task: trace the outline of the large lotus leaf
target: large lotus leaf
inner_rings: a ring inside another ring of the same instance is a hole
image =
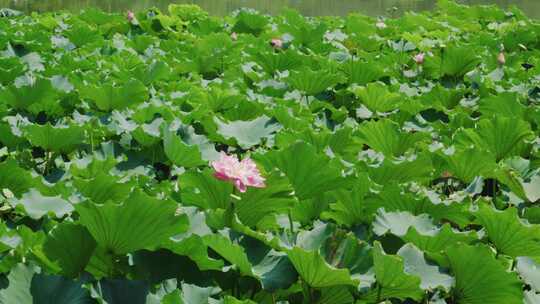
[[[317,153],[314,147],[303,142],[298,142],[284,150],[278,151],[271,151],[258,158],[265,166],[269,171],[277,167],[283,172],[292,184],[295,191],[295,195],[300,199],[308,199],[329,190],[341,188],[345,185],[346,181],[342,176],[340,167],[325,155]]]
[[[236,211],[239,218],[242,223],[248,226],[256,226],[264,217],[278,213],[284,213],[297,202],[293,194],[293,190],[287,179],[280,177],[278,173],[274,171],[270,175],[266,177],[266,181],[267,187],[263,188],[254,188],[240,195],[242,199],[235,203]]]
[[[144,84],[148,86],[155,82],[168,79],[171,75],[171,70],[168,64],[162,61],[157,61],[148,65],[144,64],[139,66],[133,70],[134,76]]]
[[[255,62],[261,66],[265,72],[271,75],[279,71],[293,70],[298,67],[302,64],[302,57],[293,50],[287,50],[283,52],[276,53],[272,52],[260,52],[258,49],[253,55]]]
[[[341,68],[347,76],[349,84],[365,85],[369,83],[380,79],[386,75],[382,67],[382,65],[376,62],[370,62],[355,61],[344,63]]]
[[[193,205],[205,209],[209,208],[214,209],[218,208],[225,209],[229,206],[231,199],[230,195],[233,193],[233,187],[231,183],[221,181],[214,177],[212,171],[207,169],[199,173],[197,170],[188,171],[180,176],[181,197],[183,204]]]
[[[201,165],[207,163],[202,160],[200,151],[198,146],[194,145],[189,145],[173,132],[167,129],[168,128],[163,128],[163,146],[165,154],[175,165],[186,167],[193,167]]]
[[[262,288],[269,291],[272,291],[289,288],[297,279],[297,274],[293,265],[290,261],[286,254],[272,250],[270,250],[261,261],[254,265],[252,269],[255,276],[259,278]]]
[[[448,173],[466,183],[470,183],[478,176],[489,177],[496,168],[496,164],[494,156],[483,152],[477,149],[465,149],[456,151],[453,155],[444,155],[442,156],[445,162],[444,168]]]
[[[268,21],[266,17],[256,12],[247,11],[242,9],[236,17],[236,22],[232,30],[241,33],[248,33],[256,35],[260,34],[263,30],[266,25],[267,25]]]
[[[379,208],[384,208],[386,212],[406,211],[416,215],[426,214],[432,217],[436,222],[441,221],[449,221],[463,227],[471,223],[473,217],[470,213],[469,209],[470,205],[466,202],[448,202],[446,203],[434,201],[429,197],[420,196],[416,194],[405,192],[397,185],[388,185],[388,183],[376,197],[370,197],[366,199],[365,208],[368,214],[375,214]]]
[[[382,153],[386,156],[400,156],[415,145],[419,141],[426,137],[421,133],[408,133],[400,130],[399,126],[388,119],[383,119],[385,120],[372,121],[361,124],[360,131],[361,139],[371,148]]]
[[[93,298],[97,299],[99,303],[118,304],[122,303],[139,304],[146,304],[147,296],[149,292],[149,287],[147,282],[141,281],[122,279],[103,279],[99,281],[97,288],[92,287],[91,290]]]
[[[223,261],[214,259],[208,256],[208,247],[200,236],[196,235],[192,235],[188,237],[179,241],[172,241],[163,245],[168,249],[173,252],[179,255],[183,255],[189,257],[192,261],[196,263],[198,268],[201,270],[221,270],[223,266]]]
[[[359,282],[352,279],[348,270],[335,268],[329,265],[317,251],[306,251],[300,248],[296,247],[286,253],[288,256],[298,273],[306,283],[313,287],[318,288],[342,285],[348,285],[357,286]]]
[[[425,290],[433,290],[439,287],[443,287],[448,292],[454,284],[454,279],[449,275],[441,271],[440,267],[430,264],[425,260],[423,252],[411,244],[406,244],[398,250],[397,255],[402,257],[405,266],[404,271],[409,274],[420,277],[421,281],[420,287]]]
[[[44,125],[31,124],[25,127],[24,132],[29,142],[34,146],[40,147],[48,151],[67,153],[75,149],[79,145],[83,143],[85,136],[84,128],[76,125],[55,127],[48,123]]]
[[[53,276],[42,274],[35,274],[33,278],[30,290],[32,295],[34,304],[92,304],[94,302],[90,295],[89,291],[82,286],[82,282],[74,281],[64,277],[58,276]]]
[[[413,227],[410,227],[406,234],[400,237],[405,241],[413,244],[422,251],[434,253],[442,253],[447,248],[456,244],[469,244],[478,239],[474,233],[461,232],[453,230],[449,224],[445,224],[434,234],[424,234],[420,232]]]
[[[532,177],[530,180],[522,182],[522,185],[524,193],[527,198],[530,202],[535,202],[539,200],[540,198],[540,174]]]
[[[32,303],[41,304],[89,304],[93,303],[87,290],[83,288],[80,282],[75,282],[69,279],[57,276],[51,276],[38,273],[38,269],[34,267],[21,264],[17,264],[12,269],[8,276],[9,286],[5,289],[0,290],[0,303],[15,303],[28,304]]]
[[[148,90],[143,83],[137,80],[131,80],[124,84],[117,86],[110,83],[105,83],[98,86],[89,85],[79,88],[79,91],[82,98],[86,98],[93,101],[98,109],[103,111],[120,110],[133,105],[136,105],[145,101],[148,99]]]
[[[401,94],[389,91],[387,86],[380,82],[373,83],[369,83],[365,86],[353,89],[353,92],[366,107],[370,110],[376,112],[387,112],[397,108],[399,106],[401,99]]]
[[[23,303],[28,304],[33,303],[33,298],[30,292],[31,283],[35,270],[33,267],[22,264],[16,264],[11,270],[7,277],[9,284],[7,288],[0,290],[0,303]]]
[[[261,139],[270,137],[275,132],[281,129],[281,127],[277,122],[270,118],[263,115],[253,120],[247,121],[241,121],[223,122],[216,118],[214,120],[218,127],[217,133],[228,139],[233,137],[241,148],[248,149],[261,143]]]
[[[432,220],[427,214],[423,214],[416,216],[408,212],[387,212],[383,209],[379,209],[376,217],[373,223],[373,230],[376,235],[380,236],[389,232],[397,236],[404,236],[411,227],[413,227],[418,231],[424,235],[434,235],[437,231],[437,227],[433,225]]]
[[[216,252],[220,255],[226,260],[235,266],[241,274],[249,276],[253,276],[252,266],[244,250],[240,245],[232,243],[229,239],[221,235],[215,234],[203,236],[204,243],[210,248]]]
[[[480,59],[477,53],[471,49],[471,46],[451,46],[444,49],[444,53],[442,55],[441,74],[450,76],[455,77],[460,77],[464,75],[471,70],[479,63]]]
[[[44,104],[55,101],[58,94],[53,87],[50,80],[42,78],[38,78],[37,80],[27,85],[18,87],[14,85],[9,86],[0,91],[0,98],[15,109],[24,111],[35,112],[32,107],[34,104]]]
[[[9,83],[19,76],[23,74],[24,70],[24,66],[19,60],[19,59],[15,57],[9,58],[0,58],[0,83],[4,84],[4,85]]]
[[[515,208],[509,208],[504,211],[499,211],[483,204],[477,214],[478,220],[486,230],[490,240],[501,253],[514,257],[521,256],[540,256],[540,226],[527,224],[521,221]]]
[[[524,140],[532,134],[528,123],[522,120],[501,116],[496,116],[491,119],[483,119],[478,122],[475,129],[465,129],[462,134],[464,138],[460,138],[460,142],[466,146],[471,144],[475,145],[477,149],[485,149],[493,154],[497,161],[509,156],[517,154],[517,149]]]
[[[120,183],[118,179],[111,175],[103,172],[98,172],[92,179],[86,180],[77,178],[73,180],[73,183],[78,190],[86,197],[97,203],[104,203],[109,200],[116,202],[124,201],[129,195],[134,185],[130,182]]]
[[[370,181],[365,173],[362,177],[358,177],[357,182],[359,182],[350,189],[345,190],[343,189],[336,190],[330,194],[336,199],[335,203],[330,204],[330,210],[322,212],[321,216],[325,219],[332,219],[341,225],[350,226],[348,227],[367,221],[366,207],[364,197],[369,190]]]
[[[50,260],[57,262],[62,270],[62,274],[69,277],[76,277],[86,266],[97,244],[86,228],[80,225],[66,222],[60,224],[53,230],[49,234],[43,245],[43,251]]]
[[[520,103],[519,96],[515,93],[506,92],[502,92],[496,95],[486,97],[481,99],[479,103],[479,110],[483,116],[503,116],[516,118],[521,120],[525,115],[526,107]]]
[[[19,196],[28,191],[34,184],[31,174],[27,171],[19,167],[14,160],[7,160],[7,161],[0,163],[0,189],[8,189],[17,196]]]
[[[34,219],[39,219],[47,214],[51,213],[60,218],[72,212],[74,209],[73,205],[69,202],[65,200],[60,196],[43,196],[36,188],[32,188],[19,199],[12,199],[11,204],[15,206],[18,205],[22,205],[28,216]]]
[[[420,288],[421,280],[418,276],[407,274],[404,270],[404,264],[401,257],[393,255],[387,255],[379,242],[374,242],[373,253],[375,276],[377,281],[375,289],[372,289],[365,297],[370,300],[379,302],[384,299],[391,299],[393,298],[403,300],[409,298],[418,301],[423,297],[423,290]]]
[[[333,287],[323,288],[321,292],[321,296],[316,303],[319,304],[347,304],[354,303],[354,299],[349,288],[345,286],[335,286]]]
[[[420,154],[415,159],[409,160],[407,159],[398,161],[394,161],[386,159],[380,164],[376,166],[367,166],[367,170],[371,179],[377,183],[382,185],[393,182],[398,183],[409,182],[415,180],[423,181],[424,180],[430,180],[429,176],[433,170],[432,162],[429,155],[425,154]]]
[[[150,248],[160,245],[172,236],[186,231],[188,224],[187,216],[176,215],[177,204],[171,201],[155,199],[140,192],[135,192],[121,204],[117,204],[110,202],[103,205],[96,205],[91,202],[77,204],[76,209],[80,216],[80,222],[87,228],[99,245],[117,254],[125,254],[136,250]]]
[[[523,281],[532,287],[536,291],[540,291],[540,266],[538,262],[533,259],[529,257],[516,257],[516,270],[519,274]]]
[[[451,271],[455,278],[455,286],[453,293],[456,303],[463,304],[478,304],[491,303],[495,304],[518,303],[522,303],[523,299],[522,286],[515,273],[509,273],[499,261],[495,259],[490,249],[484,246],[457,245],[448,248],[446,254],[449,260]]]
[[[345,238],[338,243],[337,240],[333,242],[326,242],[331,246],[325,246],[321,247],[322,254],[330,265],[337,267],[346,267],[351,273],[351,277],[355,279],[359,277],[361,286],[365,286],[369,282],[364,281],[365,276],[372,269],[373,263],[372,250],[371,246],[355,237],[351,232]],[[338,238],[335,233],[331,238],[336,239]]]
[[[329,71],[322,70],[314,71],[310,69],[304,69],[299,71],[291,72],[291,75],[287,78],[287,82],[294,88],[302,92],[307,95],[315,95],[324,91],[329,88],[333,87],[341,81],[341,77],[337,74],[333,73]]]
[[[298,11],[291,9],[284,9],[282,14],[286,22],[285,22],[280,25],[280,29],[283,32],[290,33],[294,38],[293,42],[297,43],[304,46],[310,45],[312,47],[316,44],[321,42],[325,33],[327,28],[324,23],[311,22],[300,14]]]

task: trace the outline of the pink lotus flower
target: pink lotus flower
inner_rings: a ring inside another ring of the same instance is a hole
[[[498,55],[497,58],[497,62],[500,64],[498,65],[503,65],[507,62],[506,61],[505,57],[504,52],[501,51]]]
[[[413,60],[417,63],[415,64],[422,65],[424,63],[425,57],[425,53],[421,52],[417,54],[418,55],[413,56]]]
[[[231,40],[236,41],[238,38],[238,36],[236,32],[232,32],[230,36],[231,38]]]
[[[283,46],[283,41],[281,39],[277,38],[273,38],[270,43],[272,46],[273,47],[277,49],[281,49]]]
[[[248,186],[260,188],[266,187],[264,177],[262,177],[255,163],[248,157],[247,157],[240,161],[236,156],[230,156],[223,152],[220,152],[220,159],[211,163],[211,164],[215,171],[215,177],[221,180],[233,182],[234,186],[241,192],[246,192]]]
[[[387,26],[383,20],[379,20],[375,25],[378,29],[385,29]]]
[[[128,10],[127,15],[126,17],[129,22],[130,22],[134,21],[136,17],[135,18],[135,14],[131,11],[129,11]]]

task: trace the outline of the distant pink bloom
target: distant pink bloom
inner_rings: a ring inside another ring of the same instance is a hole
[[[232,32],[230,36],[233,41],[236,41],[238,38],[238,36],[236,32]]]
[[[416,64],[421,65],[424,63],[425,57],[425,53],[421,52],[417,54],[418,55],[413,56],[413,58],[416,63]]]
[[[378,29],[385,29],[387,26],[383,20],[379,20],[375,25]]]
[[[260,188],[266,187],[264,177],[262,177],[255,163],[248,157],[247,157],[240,161],[236,156],[230,156],[223,152],[220,152],[220,159],[211,163],[211,164],[215,171],[214,176],[220,180],[231,181],[240,192],[246,192],[248,186]]]
[[[128,10],[127,15],[126,17],[129,22],[130,22],[134,21],[136,17],[135,18],[135,14],[131,11],[129,11]]]
[[[497,58],[497,60],[500,65],[504,65],[506,62],[506,61],[505,57],[504,52],[501,51],[498,55]]]
[[[283,41],[281,39],[277,38],[273,38],[270,43],[273,47],[277,49],[281,49],[283,46]]]

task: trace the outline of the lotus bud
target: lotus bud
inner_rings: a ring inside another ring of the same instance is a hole
[[[135,19],[135,15],[132,11],[128,11],[127,14],[127,16],[126,17],[129,22],[133,22]]]
[[[416,64],[421,65],[424,63],[425,57],[425,53],[421,52],[419,53],[413,57],[413,58],[416,63]]]
[[[232,32],[230,36],[231,38],[231,40],[236,41],[238,38],[238,36],[236,32]]]
[[[378,29],[385,29],[387,26],[383,20],[379,20],[375,25]]]
[[[504,52],[500,52],[497,57],[497,61],[499,65],[503,65],[507,62],[506,61],[505,57]]]
[[[270,43],[272,46],[273,47],[277,49],[281,49],[283,46],[283,41],[279,38],[273,38]]]

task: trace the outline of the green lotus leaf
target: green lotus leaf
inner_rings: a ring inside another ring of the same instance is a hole
[[[470,183],[478,176],[489,177],[496,168],[496,164],[494,156],[483,152],[477,149],[466,149],[464,150],[460,150],[451,155],[441,155],[445,162],[444,169],[454,177],[455,177],[466,183]]]
[[[23,264],[17,264],[12,269],[8,276],[9,284],[8,288],[0,290],[0,303],[29,303],[50,304],[54,303],[63,304],[89,304],[93,303],[92,299],[88,291],[82,287],[81,283],[77,282],[58,276],[52,276],[39,273],[37,268],[32,266],[27,266]]]
[[[357,286],[359,282],[352,279],[348,270],[335,268],[329,265],[317,251],[306,251],[300,248],[296,247],[290,250],[289,250],[287,254],[291,262],[303,280],[312,287],[319,288],[343,285],[348,285]]]
[[[475,234],[476,233],[455,231],[449,224],[445,224],[434,234],[425,234],[411,226],[408,230],[406,234],[402,236],[403,240],[411,243],[424,252],[437,253],[442,253],[449,247],[458,244],[469,244],[478,240]]]
[[[126,254],[141,249],[151,248],[160,245],[173,235],[185,232],[188,225],[186,216],[176,215],[177,206],[174,202],[156,199],[139,192],[135,192],[121,204],[110,202],[103,205],[96,205],[90,202],[81,203],[76,205],[76,209],[80,216],[80,221],[88,230],[99,245],[117,254]]]
[[[273,120],[263,115],[253,120],[247,121],[238,121],[224,122],[216,118],[214,120],[218,127],[217,133],[228,139],[233,137],[241,148],[247,149],[260,144],[262,139],[271,137],[270,136],[275,132],[281,129],[281,126]]]
[[[36,188],[31,188],[30,190],[22,195],[20,199],[12,199],[11,202],[12,206],[22,205],[27,215],[33,219],[39,219],[50,213],[54,214],[56,217],[61,218],[75,210],[72,204],[61,197],[60,195],[56,196],[44,196]]]
[[[454,279],[449,275],[441,271],[440,267],[430,264],[425,260],[424,253],[411,244],[406,244],[398,250],[397,255],[403,259],[404,267],[404,271],[408,274],[420,277],[421,281],[420,287],[425,290],[433,290],[439,287],[441,287],[448,292],[454,284]]]
[[[18,197],[27,192],[31,188],[35,185],[35,183],[30,173],[18,166],[14,160],[7,160],[7,161],[0,163],[0,189],[9,189],[12,193]]]
[[[386,74],[380,64],[374,62],[370,62],[355,61],[342,64],[341,68],[347,76],[348,83],[351,84],[365,85],[369,83],[383,78]]]
[[[411,227],[413,227],[423,235],[434,235],[437,231],[437,227],[433,225],[432,219],[426,214],[422,214],[415,216],[408,212],[387,212],[383,209],[379,209],[373,225],[373,230],[375,234],[380,236],[389,232],[397,236],[404,236]]]
[[[479,109],[483,116],[503,116],[516,118],[520,119],[524,118],[525,114],[526,107],[520,103],[520,99],[516,93],[503,92],[500,94],[486,97],[481,99],[479,103]]]
[[[35,124],[29,125],[24,128],[24,133],[29,142],[34,146],[40,147],[47,151],[66,153],[70,152],[75,149],[84,142],[85,136],[85,132],[83,128],[75,125],[65,126],[53,126],[48,123],[45,125],[39,125]]]
[[[401,131],[398,125],[387,119],[384,120],[372,121],[364,123],[360,128],[360,135],[362,140],[373,149],[384,154],[386,156],[400,156],[410,149],[414,147],[415,144],[426,137],[423,133],[409,133]]]
[[[89,86],[80,87],[79,90],[81,97],[92,100],[98,109],[102,111],[120,110],[128,107],[142,103],[148,99],[148,91],[144,84],[137,80],[131,80],[121,85],[114,85],[110,83],[104,83],[99,86],[87,85]]]
[[[191,21],[189,22],[197,21],[208,18],[208,13],[200,8],[199,6],[190,4],[169,4],[168,9],[171,15],[176,16],[180,18],[185,21]]]
[[[298,54],[292,50],[288,50],[281,52],[277,53],[271,52],[260,52],[258,49],[253,55],[256,63],[262,67],[264,71],[270,75],[274,75],[278,71],[280,72],[289,70],[293,70],[302,65],[302,57]]]
[[[455,77],[461,77],[473,69],[479,63],[480,59],[475,51],[471,51],[472,46],[451,46],[445,49],[442,55],[441,72],[444,75]]]
[[[423,290],[420,288],[421,280],[418,276],[407,274],[404,270],[404,263],[402,258],[398,256],[386,254],[379,242],[374,242],[373,255],[375,275],[377,281],[375,289],[373,289],[364,297],[367,299],[378,302],[384,299],[391,299],[393,298],[403,300],[409,298],[418,301],[423,297]]]
[[[77,224],[65,222],[59,225],[52,231],[49,234],[43,245],[43,250],[49,259],[57,262],[62,270],[62,274],[69,277],[76,277],[80,272],[84,270],[97,244],[86,228]]]
[[[387,112],[395,109],[399,107],[400,102],[402,98],[399,93],[391,92],[388,89],[383,83],[379,82],[375,82],[373,83],[369,83],[362,87],[358,87],[353,89],[353,93],[358,97],[362,104],[366,105],[369,110],[377,112]]]
[[[58,97],[58,93],[54,89],[50,80],[43,78],[38,78],[29,84],[18,87],[14,85],[9,86],[0,91],[0,99],[4,100],[9,105],[18,110],[31,112],[32,113],[36,113],[40,111],[39,104],[48,104],[52,102],[56,102],[56,98]]]
[[[225,209],[229,206],[231,199],[230,195],[233,193],[233,185],[227,182],[221,181],[214,177],[212,171],[208,169],[198,173],[196,170],[188,171],[180,176],[180,184],[182,187],[180,195],[183,203],[196,206],[205,209],[209,208],[214,209],[220,208]]]
[[[298,90],[305,94],[310,96],[315,95],[324,91],[329,88],[333,87],[341,81],[340,75],[329,71],[320,70],[302,69],[302,70],[291,72],[291,75],[287,79],[287,81],[293,88]]]
[[[420,181],[428,179],[428,178],[433,170],[432,162],[429,155],[423,154],[419,154],[415,159],[407,160],[394,161],[386,159],[380,164],[376,166],[366,166],[369,173],[370,178],[377,183],[383,185],[392,182],[401,183],[416,180]]]
[[[256,12],[251,12],[246,10],[246,11],[242,10],[236,17],[236,22],[232,30],[239,33],[250,33],[254,35],[259,35],[267,25],[268,21],[266,17]]]
[[[129,195],[134,185],[130,182],[120,183],[116,177],[100,172],[95,175],[95,177],[89,180],[81,179],[74,179],[73,183],[78,190],[86,197],[97,203],[104,203],[109,200],[116,202],[124,201]]]
[[[537,260],[529,257],[516,257],[516,272],[519,274],[523,281],[529,285],[536,291],[540,290],[540,272],[539,268],[540,266]]]
[[[501,116],[496,116],[491,119],[483,119],[478,122],[475,129],[466,129],[462,132],[463,137],[459,139],[462,145],[468,145],[473,144],[478,148],[482,148],[488,151],[494,155],[497,161],[510,156],[516,155],[519,150],[517,150],[523,143],[526,138],[530,137],[531,133],[529,124],[522,120]]]
[[[522,256],[540,256],[540,226],[527,224],[518,217],[516,208],[509,208],[504,211],[495,210],[491,207],[485,205],[481,205],[480,209],[477,213],[478,220],[485,228],[490,241],[494,244],[498,251],[502,253],[513,257]]]
[[[286,213],[288,209],[294,205],[297,201],[293,195],[293,190],[287,179],[281,178],[278,173],[274,171],[270,175],[266,177],[266,181],[267,187],[263,188],[254,188],[240,195],[242,199],[235,203],[235,210],[241,222],[248,226],[256,226],[264,217],[278,213]]]
[[[226,260],[235,266],[241,274],[249,276],[253,276],[252,266],[243,248],[240,246],[231,242],[228,238],[218,235],[214,234],[212,235],[208,235],[203,237],[204,243],[210,248],[216,252],[220,255]]]
[[[310,198],[332,189],[337,189],[345,185],[348,182],[342,177],[340,168],[336,163],[331,161],[326,155],[318,154],[312,146],[302,142],[298,142],[284,150],[278,151],[271,151],[260,157],[257,157],[265,166],[269,171],[274,168],[278,168],[284,173],[291,183],[295,191],[295,195],[300,199],[305,199]],[[313,173],[318,172],[318,174]]]
[[[446,254],[450,263],[451,272],[455,278],[455,287],[452,292],[456,302],[461,304],[500,303],[522,303],[523,297],[521,284],[514,273],[507,272],[505,268],[499,261],[495,259],[490,249],[484,246],[455,245],[447,249]]]
[[[202,160],[200,151],[197,145],[189,145],[184,142],[180,137],[176,136],[175,132],[170,131],[166,128],[163,128],[163,146],[165,154],[175,165],[186,167],[193,167],[201,165],[207,163]]]

